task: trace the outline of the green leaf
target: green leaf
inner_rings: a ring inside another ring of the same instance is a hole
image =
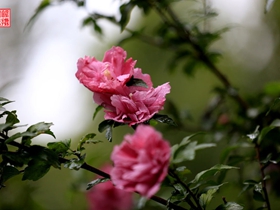
[[[231,166],[220,164],[218,164],[214,166],[209,169],[202,171],[195,176],[194,181],[193,179],[190,183],[194,184],[206,179],[215,175],[219,172],[223,170],[237,169],[239,168]]]
[[[108,141],[111,142],[112,140],[112,127],[113,127],[115,122],[112,120],[106,120],[102,121],[99,125],[98,130],[100,132],[102,132],[106,130],[105,136]]]
[[[16,139],[17,139],[21,137],[22,137],[23,133],[17,133],[11,136],[7,139],[6,138],[5,144],[8,144]]]
[[[29,165],[25,168],[22,180],[31,180],[36,181],[44,176],[49,170],[51,166],[47,161],[39,159],[33,159],[27,164]]]
[[[266,126],[268,127],[264,127],[261,131],[258,137],[258,140],[257,142],[259,145],[267,134],[269,132],[276,127],[274,126]]]
[[[180,146],[175,152],[173,156],[173,158],[172,162],[175,163],[180,163],[180,162],[193,160],[195,157],[195,149],[197,142],[195,141],[193,142],[191,142],[183,146]]]
[[[151,118],[161,123],[165,123],[169,125],[176,126],[178,125],[169,117],[166,115],[156,114]]]
[[[259,135],[259,126],[257,126],[254,132],[250,134],[247,134],[247,138],[248,136],[252,143],[254,143],[257,139],[257,138]]]
[[[86,18],[83,20],[82,26],[93,25],[94,31],[101,35],[103,34],[102,28],[97,24],[97,21],[92,17],[90,16]]]
[[[88,183],[87,186],[86,190],[88,190],[95,186],[96,185],[100,183],[102,183],[106,182],[110,180],[109,178],[99,178],[97,179],[96,179]]]
[[[255,190],[253,192],[253,199],[257,201],[265,202],[265,200],[262,194],[262,193],[259,192]]]
[[[31,126],[26,130],[25,135],[23,135],[22,142],[25,145],[30,145],[31,141],[31,139],[41,134],[46,134],[50,135],[55,138],[55,136],[51,130],[49,128],[54,124],[50,123],[40,122]]]
[[[39,159],[45,161],[49,164],[56,168],[59,168],[60,170],[60,165],[59,158],[58,154],[54,151],[49,149],[42,146],[36,145],[34,145],[30,147],[30,154],[32,158]]]
[[[6,181],[14,176],[18,175],[19,174],[20,174],[19,170],[12,166],[4,166],[3,169],[2,173],[0,174],[1,176],[1,181],[2,183],[6,182]]]
[[[94,120],[95,119],[97,114],[98,114],[99,111],[103,109],[103,106],[99,105],[100,106],[97,106],[94,112],[92,120]]]
[[[3,102],[8,102],[9,100],[3,97],[0,97],[0,102],[5,101]]]
[[[70,148],[71,140],[64,140],[66,141],[55,142],[51,142],[47,144],[48,148],[53,151],[57,154],[62,156],[63,158],[67,153],[67,152]]]
[[[5,110],[5,108],[3,108],[4,105],[14,102],[15,101],[11,101],[5,98],[1,97],[0,98],[0,111],[6,111]],[[2,107],[2,110],[1,109]]]
[[[78,146],[77,147],[77,151],[80,151],[84,149],[83,145],[86,143],[97,143],[102,142],[98,140],[94,140],[94,138],[96,135],[95,133],[91,133],[89,134],[88,134],[82,137],[82,138],[79,142]]]
[[[20,122],[18,118],[17,119],[16,111],[13,111],[9,112],[11,111],[6,111],[7,115],[6,119],[6,123],[11,123],[12,125],[16,124]]]
[[[85,155],[85,153],[82,157],[81,155],[81,158],[73,158],[68,161],[64,163],[64,167],[69,169],[71,170],[75,169],[73,170],[79,170],[83,164],[84,163]]]
[[[121,5],[119,9],[120,9],[121,18],[119,22],[119,23],[121,27],[121,31],[123,31],[128,23],[130,19],[131,12],[135,5],[132,1],[130,2],[129,2],[125,4]]]
[[[142,195],[138,201],[137,205],[137,209],[144,209],[144,208],[146,204],[149,199],[143,196]]]
[[[199,134],[202,134],[200,133],[196,133],[194,134],[186,137],[179,143],[181,144],[177,144],[172,147],[172,163],[179,163],[185,161],[190,161],[194,159],[197,150],[208,148],[216,146],[216,144],[209,143],[201,144],[197,144],[197,141],[195,141],[191,142],[190,139]]]
[[[0,132],[2,132],[6,129],[12,126],[12,123],[6,123],[4,124],[0,124]]]
[[[23,167],[23,165],[28,164],[31,158],[29,153],[20,151],[15,152],[9,151],[8,152],[4,152],[6,153],[2,155],[3,161],[7,162],[16,167]]]
[[[219,190],[219,188],[225,184],[227,183],[221,183],[223,184],[213,186],[209,186],[204,189],[204,190],[206,193],[201,194],[201,196],[199,198],[199,202],[201,206],[205,209],[206,209],[206,206],[210,203],[212,199],[214,194]]]
[[[183,68],[184,73],[185,73],[189,76],[193,76],[195,71],[195,69],[198,63],[198,61],[193,59],[189,59],[186,63]]]
[[[217,207],[215,210],[241,210],[244,208],[238,204],[234,202],[228,202],[225,204],[223,204]]]
[[[188,169],[188,168],[184,166],[179,166],[181,167],[177,167],[174,172],[175,172],[180,179],[184,181],[185,179],[186,181],[186,176],[192,172]]]
[[[252,147],[252,144],[247,143],[243,142],[245,143],[240,143],[230,146],[229,146],[223,150],[220,156],[220,162],[223,163],[225,162],[229,155],[232,151],[240,148],[247,148]],[[230,163],[229,165],[231,165]]]
[[[227,164],[231,165],[235,165],[242,162],[247,161],[245,160],[249,158],[248,157],[239,155],[231,155],[228,159]]]
[[[266,116],[268,116],[272,109],[278,104],[279,104],[280,100],[280,98],[276,98],[273,103],[269,109],[266,114]]]
[[[274,2],[276,1],[274,0],[266,0],[265,13],[269,12],[272,7]]]
[[[216,147],[216,144],[214,143],[204,143],[196,145],[195,150],[199,150],[209,148]]]
[[[126,86],[136,86],[141,87],[148,88],[148,85],[141,79],[135,78],[132,76],[130,80],[126,83]]]
[[[205,209],[208,204],[209,204],[212,199],[214,194],[217,192],[218,188],[211,188],[213,189],[209,189],[206,193],[201,194],[201,196],[199,198],[199,202],[201,206]]]
[[[43,10],[45,10],[48,6],[52,5],[51,4],[50,0],[42,0],[40,4],[36,10],[35,9],[35,14],[31,17],[24,29],[24,30],[29,26],[34,23],[35,19],[37,18],[39,14],[41,14]]]

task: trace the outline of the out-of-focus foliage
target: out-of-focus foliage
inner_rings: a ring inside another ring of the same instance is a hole
[[[193,134],[186,137],[180,142],[175,139],[170,139],[174,144],[169,174],[164,182],[163,189],[160,193],[167,198],[166,202],[160,202],[170,209],[268,209],[268,210],[277,208],[280,194],[279,186],[280,164],[280,129],[280,106],[279,102],[280,92],[280,85],[277,81],[266,84],[264,88],[252,96],[242,96],[216,63],[221,59],[221,54],[211,48],[213,43],[221,38],[222,34],[229,29],[226,27],[215,31],[205,30],[202,24],[219,14],[209,8],[206,14],[200,11],[196,12],[201,17],[199,21],[189,22],[180,17],[172,7],[183,1],[169,0],[151,0],[147,1],[131,0],[119,6],[120,17],[111,16],[92,12],[82,21],[82,25],[92,27],[98,34],[103,35],[103,30],[99,20],[104,19],[117,25],[121,32],[125,31],[130,34],[118,42],[122,45],[137,39],[171,53],[170,60],[164,61],[170,73],[174,72],[180,68],[184,75],[194,77],[199,70],[207,69],[220,81],[222,85],[213,86],[213,97],[210,103],[206,105],[199,126],[189,130],[185,120],[191,119],[172,101],[168,101],[165,111],[169,116],[156,114],[146,124],[156,125],[156,122],[163,122],[176,127],[162,127],[174,134],[179,131],[186,131]],[[3,107],[11,101],[1,98],[1,117],[6,117],[5,122],[0,125],[2,162],[1,163],[1,185],[13,176],[23,173],[23,179],[37,180],[46,174],[51,166],[59,169],[62,162],[66,168],[78,170],[82,168],[93,172],[105,177],[94,181],[88,184],[88,188],[109,178],[107,174],[91,168],[85,162],[85,143],[98,143],[94,133],[83,136],[75,150],[70,149],[70,141],[56,142],[49,143],[46,147],[31,144],[33,138],[43,133],[54,136],[49,128],[51,124],[47,123],[40,123],[30,126],[26,131],[8,135],[10,130],[16,129],[19,122],[16,115],[16,111],[8,111]],[[145,17],[152,13],[161,19],[151,31],[144,28],[132,30],[127,27],[134,7],[140,9]],[[215,149],[220,159],[218,163],[208,169],[193,173],[189,165],[193,164],[198,166],[207,163],[213,154],[205,152],[205,157],[200,158],[200,162],[195,162],[198,151],[202,149],[206,150]],[[105,131],[107,140],[112,141],[112,130],[120,124],[110,120],[105,120],[99,124],[99,132]],[[55,3],[49,0],[43,0],[31,19],[30,24],[43,11]],[[264,6],[264,10],[267,14],[276,2],[267,0]],[[77,0],[73,1],[79,7],[86,7],[85,2]],[[16,151],[10,151],[8,145],[17,147]],[[208,133],[198,137],[196,133],[201,131]],[[100,110],[99,106],[93,116],[94,119]],[[151,208],[152,204],[148,203],[145,208]]]

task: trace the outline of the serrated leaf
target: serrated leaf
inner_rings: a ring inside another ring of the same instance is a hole
[[[64,140],[66,141],[55,142],[51,142],[47,144],[48,148],[53,151],[57,154],[61,155],[63,158],[67,153],[67,152],[70,148],[71,140]]]
[[[97,179],[96,179],[88,183],[87,186],[86,190],[88,190],[95,186],[96,185],[100,183],[102,183],[106,182],[110,180],[109,178],[99,178]]]
[[[0,174],[1,180],[2,183],[6,182],[6,181],[14,176],[18,175],[19,174],[20,174],[19,170],[12,166],[4,166],[3,169],[2,173]]]
[[[161,123],[165,123],[169,125],[176,126],[178,125],[169,117],[166,115],[156,114],[151,118]]]
[[[44,176],[49,170],[51,166],[47,161],[39,159],[33,159],[27,164],[29,165],[25,168],[24,173],[22,179],[23,180],[31,180],[36,181]]]
[[[49,164],[56,168],[60,168],[59,156],[58,155],[56,152],[45,147],[37,145],[34,145],[30,147],[29,151],[32,158],[39,159],[45,161]]]
[[[244,208],[238,204],[234,202],[228,202],[225,204],[223,204],[217,207],[215,210],[241,210]]]
[[[28,128],[24,134],[22,139],[22,143],[25,145],[30,145],[31,141],[31,139],[37,136],[42,134],[46,134],[50,135],[55,138],[55,136],[51,130],[49,128],[54,124],[50,123],[40,122],[38,123],[33,125]]]
[[[130,80],[126,83],[126,86],[129,86],[127,87],[132,86],[136,86],[141,87],[148,88],[148,85],[141,79],[135,78],[132,76]]]
[[[209,169],[202,171],[195,176],[194,181],[193,179],[190,183],[194,184],[195,183],[199,182],[213,176],[218,172],[224,170],[237,169],[239,168],[231,166],[220,164],[218,164],[214,166]]]
[[[68,161],[64,163],[64,167],[69,169],[72,170],[79,170],[83,164],[84,162],[85,155],[84,155],[80,158],[73,158]]]
[[[82,138],[79,142],[78,146],[77,147],[77,151],[81,151],[83,149],[83,145],[87,142],[90,141],[94,141],[94,137],[97,135],[95,133],[91,133],[89,134],[88,134],[82,137]]]

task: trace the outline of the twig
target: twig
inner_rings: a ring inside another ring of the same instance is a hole
[[[160,197],[156,196],[152,196],[150,199],[155,201],[165,206],[169,205],[169,207],[173,208],[175,210],[186,210],[186,209],[182,207],[172,203],[168,203],[167,200],[164,199]],[[101,176],[103,176],[105,178],[110,178],[110,175],[98,169],[91,166],[86,163],[83,163],[81,167],[82,168],[89,171]],[[61,158],[59,159],[62,161],[68,161],[67,159]],[[140,193],[138,192],[134,192],[138,194]]]
[[[188,42],[193,48],[197,53],[200,59],[208,68],[223,84],[232,98],[236,100],[243,109],[246,110],[248,109],[248,105],[240,96],[235,89],[234,89],[229,81],[221,72],[209,58],[202,48],[194,41],[192,39],[190,35],[190,31],[186,28],[184,26],[181,22],[177,16],[170,7],[167,6],[166,9],[167,12],[173,21],[173,22],[167,21],[169,20],[166,16],[161,10],[162,9],[156,6],[157,5],[152,5],[158,13],[159,15],[162,19],[165,24],[167,24],[175,29],[180,37]]]
[[[263,164],[261,162],[260,151],[260,147],[258,143],[255,143],[256,155],[256,157],[258,161],[260,168],[262,179],[262,188],[264,195],[264,197],[267,209],[270,210],[271,210],[269,198],[267,190],[265,176]]]
[[[168,206],[175,210],[186,210],[186,209],[173,203],[169,202],[166,200],[160,197],[156,196],[152,196],[150,199],[155,201],[165,206],[170,205]],[[110,178],[110,175],[96,168],[91,166],[86,163],[83,163],[81,167],[83,169],[91,172],[101,176],[105,178]],[[30,149],[29,147],[21,144],[15,141],[13,141],[9,143],[11,145],[27,151]],[[59,157],[59,161],[61,164],[69,161],[69,160],[65,158]],[[2,141],[4,141],[9,138],[9,137],[5,135],[2,133],[0,133],[0,136],[3,137]],[[138,194],[140,193],[136,192],[134,193],[138,193]]]
[[[171,170],[169,170],[169,174],[176,179],[176,181],[184,187],[191,196],[195,202],[197,206],[197,208],[190,200],[188,201],[186,200],[193,210],[194,209],[203,210],[201,206],[200,205],[199,201],[187,185],[183,182],[181,180],[177,175],[176,173],[175,173]]]

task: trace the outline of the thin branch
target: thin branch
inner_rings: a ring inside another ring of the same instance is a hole
[[[171,170],[169,170],[169,174],[176,179],[176,181],[184,187],[191,196],[195,202],[197,206],[198,207],[194,206],[194,205],[190,200],[190,202],[186,200],[191,207],[191,208],[201,210],[203,210],[201,206],[200,205],[199,201],[187,185],[178,177],[176,173],[175,173]]]
[[[229,95],[238,102],[241,107],[245,110],[249,109],[248,108],[248,104],[244,101],[233,87],[227,78],[221,72],[209,58],[202,48],[194,41],[192,39],[190,35],[190,31],[186,28],[184,26],[181,22],[177,16],[170,7],[166,7],[166,10],[169,15],[173,21],[174,22],[168,22],[168,18],[166,16],[161,10],[161,8],[156,7],[158,6],[153,5],[155,9],[158,13],[159,15],[162,19],[164,23],[169,25],[173,27],[177,32],[180,37],[188,42],[198,54],[198,56],[200,59],[208,68],[223,84],[227,90]]]
[[[150,199],[155,201],[165,206],[169,205],[169,207],[173,208],[175,210],[186,210],[186,209],[182,207],[175,204],[171,203],[164,199],[160,197],[156,196],[152,196]],[[96,168],[91,166],[86,163],[83,163],[81,167],[82,168],[88,171],[92,172],[105,178],[110,178],[110,175]],[[62,161],[68,161],[67,159],[61,158],[59,159]],[[140,193],[138,192],[134,192],[138,194]]]
[[[258,161],[260,168],[262,179],[262,187],[264,195],[264,197],[267,209],[270,210],[271,210],[271,208],[268,194],[267,189],[265,177],[264,168],[262,163],[261,162],[260,152],[260,148],[259,144],[255,143],[256,155],[256,157]]]
[[[186,209],[173,203],[169,202],[166,200],[160,197],[156,196],[152,196],[150,199],[155,201],[165,206],[169,205],[168,206],[175,210],[186,210]],[[110,175],[96,168],[91,166],[86,163],[83,163],[81,167],[83,169],[91,172],[101,176],[105,178],[110,178]],[[29,149],[29,147],[21,144],[19,142],[13,141],[9,143],[11,145],[28,151]],[[61,164],[69,161],[69,160],[65,158],[59,157],[59,161]],[[1,133],[0,134],[3,138],[4,137],[3,141],[4,141],[9,138],[9,137]],[[136,192],[134,193],[138,193],[138,194],[140,193]]]

